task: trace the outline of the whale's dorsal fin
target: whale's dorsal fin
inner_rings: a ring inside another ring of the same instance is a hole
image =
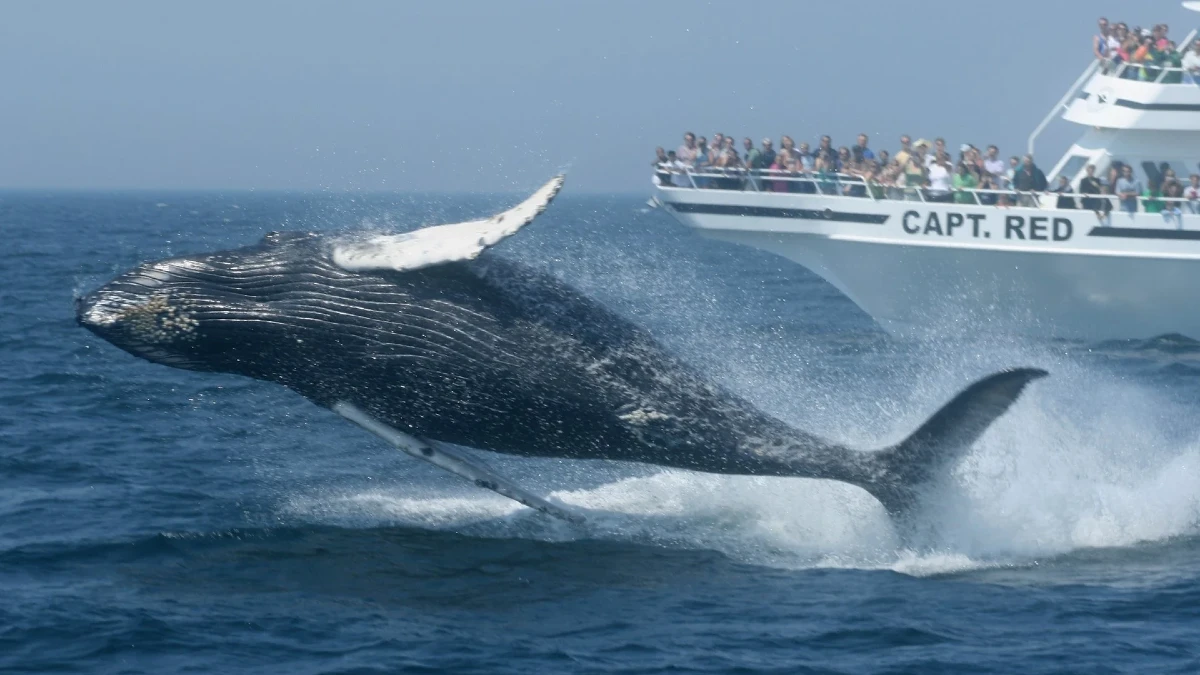
[[[341,244],[333,248],[332,259],[336,265],[350,271],[383,270],[410,271],[455,261],[474,259],[487,248],[514,234],[544,211],[563,186],[564,176],[560,175],[549,181],[519,205],[487,219],[433,226],[402,234],[376,236],[360,241]]]

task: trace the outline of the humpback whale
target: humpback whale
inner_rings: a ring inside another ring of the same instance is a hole
[[[618,460],[720,474],[800,477],[841,481],[867,490],[895,519],[904,519],[920,502],[925,488],[942,477],[1032,381],[1047,374],[1035,368],[1007,369],[969,385],[900,444],[873,451],[852,449],[785,424],[713,382],[669,352],[647,332],[554,277],[489,251],[542,213],[562,187],[560,175],[513,209],[486,219],[424,228],[406,234],[353,237],[302,232],[270,233],[256,246],[142,264],[75,302],[78,323],[136,357],[178,368],[237,374],[281,384],[413,455],[536,509],[567,520],[581,520],[578,512],[532,493],[488,468],[469,448],[522,456]]]

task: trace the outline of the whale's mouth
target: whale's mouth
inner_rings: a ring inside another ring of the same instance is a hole
[[[195,340],[199,322],[183,303],[170,292],[168,284],[174,277],[173,267],[182,261],[170,261],[141,266],[91,293],[76,299],[75,304],[77,323],[127,352],[154,362],[186,368],[192,365],[190,360],[180,352],[181,345]]]

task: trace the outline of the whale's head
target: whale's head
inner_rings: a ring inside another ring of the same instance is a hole
[[[303,298],[306,288],[326,275],[338,275],[338,270],[329,263],[318,235],[303,233],[270,233],[259,245],[191,257],[180,257],[142,264],[76,301],[76,320],[95,334],[127,352],[156,363],[193,370],[233,372],[260,377],[303,367],[303,349],[294,348],[304,340],[304,323],[287,299]]]

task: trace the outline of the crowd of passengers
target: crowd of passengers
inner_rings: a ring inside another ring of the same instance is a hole
[[[1092,37],[1092,52],[1094,57],[1101,61],[1104,72],[1117,73],[1124,78],[1168,84],[1200,84],[1200,39],[1191,45],[1191,49],[1180,50],[1174,41],[1168,37],[1169,28],[1167,24],[1159,24],[1151,28],[1135,27],[1131,30],[1124,21],[1111,25],[1106,17],[1100,17],[1098,21],[1098,33]]]
[[[732,136],[716,133],[711,142],[688,131],[677,150],[656,149],[656,179],[660,184],[711,189],[751,190],[991,205],[1002,207],[1042,205],[1039,195],[1054,195],[1056,208],[1092,210],[1105,223],[1114,207],[1127,212],[1161,213],[1167,219],[1200,212],[1200,175],[1191,175],[1185,185],[1167,163],[1143,163],[1144,182],[1132,165],[1114,160],[1102,177],[1091,164],[1085,168],[1085,175],[1074,185],[1063,175],[1051,186],[1032,156],[1002,158],[997,146],[989,145],[985,152],[970,144],[960,145],[957,161],[952,161],[944,139],[911,141],[910,135],[901,135],[899,151],[871,150],[867,134],[859,134],[855,146],[834,148],[830,135],[821,137],[818,147],[812,150],[807,142],[796,145],[790,136],[783,136],[777,151],[771,138],[764,138],[757,148],[750,138],[743,138],[740,153]]]
[[[796,145],[790,136],[783,136],[777,151],[768,137],[757,148],[750,138],[743,138],[740,153],[732,136],[716,133],[711,142],[688,131],[680,148],[668,152],[660,147],[655,154],[656,178],[661,184],[714,189],[753,189],[766,191],[812,193],[1003,206],[1040,204],[1038,193],[1057,193],[1056,207],[1092,210],[1105,222],[1115,205],[1122,211],[1160,213],[1169,220],[1186,212],[1200,215],[1200,175],[1190,175],[1185,185],[1167,163],[1143,163],[1144,183],[1132,166],[1116,160],[1109,165],[1105,176],[1098,176],[1094,166],[1086,166],[1086,175],[1073,186],[1064,175],[1051,187],[1032,156],[1002,158],[995,144],[982,151],[970,144],[960,146],[957,160],[952,159],[943,140],[911,142],[909,135],[900,137],[900,149],[894,153],[869,149],[867,134],[859,134],[855,146],[834,149],[831,137],[822,135],[818,147],[812,150],[807,142]],[[1113,24],[1101,16],[1091,50],[1105,72],[1126,78],[1170,84],[1200,84],[1200,38],[1182,52],[1170,38],[1168,24],[1130,28],[1124,21]]]

